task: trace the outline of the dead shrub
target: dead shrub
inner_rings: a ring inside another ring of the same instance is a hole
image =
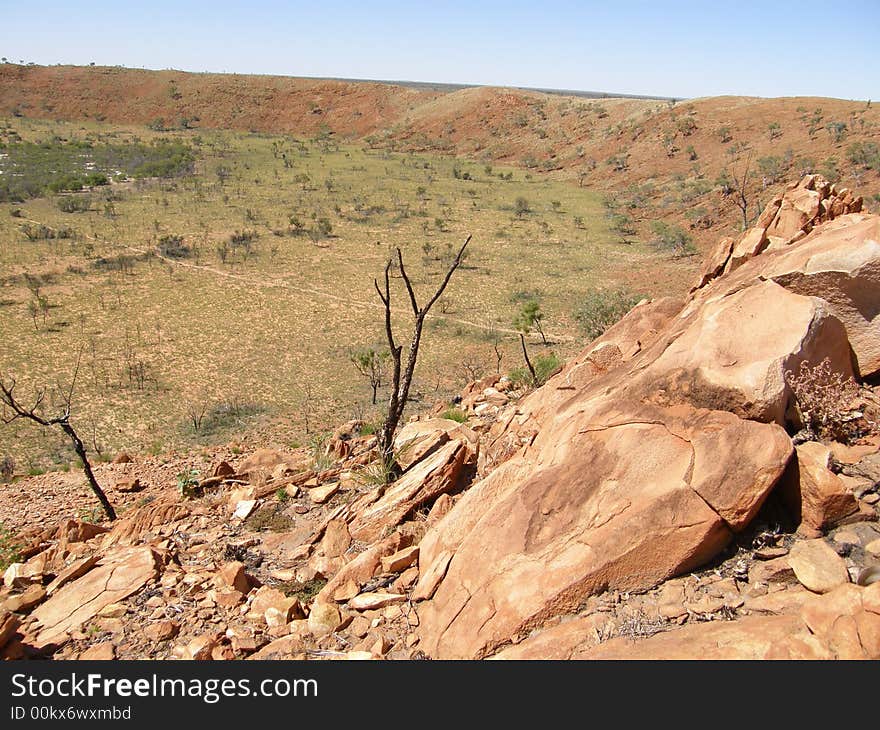
[[[832,370],[829,357],[815,366],[804,360],[796,372],[789,370],[785,371],[785,380],[793,392],[797,414],[808,438],[815,440],[823,438],[848,443],[877,430],[878,424],[865,414],[865,394],[859,384],[852,378]]]

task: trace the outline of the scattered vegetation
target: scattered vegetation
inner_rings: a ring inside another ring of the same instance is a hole
[[[663,221],[653,221],[651,225],[652,230],[655,236],[654,243],[660,249],[670,251],[679,256],[689,255],[696,253],[696,247],[694,246],[692,237],[681,227],[674,224],[670,224]]]
[[[21,202],[50,193],[81,190],[86,187],[96,187],[107,184],[111,179],[139,179],[151,177],[169,178],[193,172],[195,154],[188,145],[176,140],[157,140],[150,143],[135,141],[123,143],[98,143],[87,139],[66,140],[56,136],[42,142],[21,141],[3,144],[0,159],[0,202]]]
[[[610,288],[608,289],[593,289],[587,293],[574,313],[574,317],[580,325],[587,339],[591,341],[597,338],[627,313],[642,297],[622,288]]]
[[[20,551],[21,547],[16,541],[12,532],[7,529],[0,522],[0,573],[6,570],[11,563],[21,562],[21,555]]]

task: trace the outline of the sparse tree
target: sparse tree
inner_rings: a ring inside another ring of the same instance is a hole
[[[408,401],[419,350],[425,319],[431,308],[442,295],[455,271],[460,266],[466,249],[471,239],[469,235],[448,268],[444,278],[432,296],[423,306],[419,306],[411,281],[405,269],[401,249],[396,249],[397,268],[407,290],[413,317],[413,327],[405,365],[403,361],[403,346],[397,344],[393,331],[390,281],[394,258],[389,258],[384,270],[384,285],[380,286],[379,281],[374,279],[374,286],[384,306],[386,334],[392,366],[391,388],[386,416],[378,435],[379,456],[382,461],[382,471],[387,484],[399,475],[400,469],[394,458],[393,447],[394,435]]]
[[[374,348],[369,348],[350,353],[350,360],[358,372],[368,380],[372,393],[371,405],[376,405],[378,389],[382,386],[385,365],[390,356],[389,351],[381,351]]]
[[[523,302],[521,309],[514,320],[514,324],[518,331],[528,334],[533,329],[537,330],[541,337],[544,345],[548,345],[542,326],[543,313],[540,306],[538,299],[531,298]]]
[[[71,403],[75,387],[79,365],[79,359],[70,385],[66,393],[62,393],[63,409],[59,416],[49,417],[42,414],[42,407],[46,393],[46,389],[39,389],[31,407],[22,406],[15,394],[16,381],[11,377],[8,382],[5,377],[0,376],[0,402],[4,407],[3,422],[8,424],[20,418],[24,418],[44,427],[58,426],[69,438],[80,461],[89,486],[99,501],[108,519],[112,521],[116,519],[116,512],[95,477],[83,442],[70,422],[71,412]]]
[[[749,173],[749,169],[751,160],[751,152],[747,157],[744,169],[741,177],[739,179],[734,172],[733,179],[736,185],[737,195],[734,201],[742,213],[743,225],[743,230],[747,229],[749,225],[749,218],[748,213],[749,203],[746,191]]]

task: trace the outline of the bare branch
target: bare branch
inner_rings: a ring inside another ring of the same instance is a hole
[[[426,314],[443,293],[456,269],[460,266],[464,252],[470,241],[473,236],[469,235],[468,236],[452,263],[443,281],[431,299],[421,311]]]
[[[414,292],[409,278],[405,270],[403,260],[401,249],[398,246],[397,251],[400,272],[409,295],[414,316],[418,316],[419,310]]]

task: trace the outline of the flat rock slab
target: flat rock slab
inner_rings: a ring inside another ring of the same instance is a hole
[[[810,590],[817,593],[826,593],[841,585],[849,583],[849,577],[845,562],[824,539],[815,539],[799,542],[792,546],[788,559],[790,565],[800,583]]]
[[[150,547],[135,547],[113,550],[103,557],[99,566],[63,587],[30,615],[36,619],[36,627],[24,640],[38,649],[65,642],[69,637],[69,633],[94,617],[106,606],[124,599],[137,591],[157,574],[157,559]]]
[[[373,610],[383,608],[395,604],[404,602],[406,599],[406,594],[396,594],[372,592],[374,593],[362,593],[349,600],[348,605],[350,609],[361,611]]]

